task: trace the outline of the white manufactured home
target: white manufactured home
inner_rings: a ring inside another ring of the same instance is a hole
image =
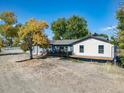
[[[67,54],[71,57],[76,58],[90,59],[97,60],[106,60],[110,61],[114,60],[115,56],[116,58],[115,51],[115,46],[110,43],[108,39],[103,38],[94,36],[88,36],[82,39],[72,40],[57,40],[51,41],[51,52],[55,53],[59,53],[62,54],[63,52]]]

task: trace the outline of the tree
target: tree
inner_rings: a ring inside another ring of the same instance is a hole
[[[76,39],[81,38],[87,35],[88,33],[87,24],[86,20],[82,17],[77,16],[73,16],[67,19],[63,18],[60,18],[55,21],[51,24],[51,28],[54,34],[54,39],[58,40],[67,39]]]
[[[59,40],[64,39],[64,34],[66,31],[66,19],[64,18],[59,18],[59,19],[55,21],[51,24],[51,28],[54,34],[54,38],[55,40]]]
[[[121,7],[117,10],[116,17],[118,21],[117,27],[118,31],[117,35],[118,39],[117,37],[118,41],[118,45],[120,49],[119,48],[120,56],[119,54],[120,58],[119,56],[120,59],[119,64],[122,66],[124,66],[124,57],[123,53],[120,52],[122,52],[121,49],[124,49],[124,7],[123,6]]]
[[[4,24],[12,25],[16,23],[17,22],[16,17],[14,13],[9,11],[5,11],[7,12],[2,12],[0,15],[0,19],[4,21],[6,23]]]
[[[119,30],[118,33],[118,44],[120,48],[124,49],[124,9],[122,8],[121,8],[117,11],[116,16],[117,20],[118,18],[118,22],[117,29]]]
[[[25,23],[20,29],[19,34],[20,40],[22,43],[21,44],[21,48],[24,48],[22,49],[26,51],[29,50],[30,52],[30,59],[32,59],[33,58],[32,53],[33,47],[37,45],[42,47],[43,46],[48,46],[49,44],[49,42],[47,38],[44,33],[43,34],[44,29],[48,27],[48,24],[47,23],[42,21],[38,21],[34,19],[31,19]]]
[[[0,19],[5,23],[1,25],[0,26],[1,33],[6,39],[7,40],[9,41],[9,45],[12,46],[13,40],[13,39],[17,34],[17,29],[14,29],[16,28],[12,25],[15,25],[17,22],[15,14],[12,12],[6,11],[8,12],[4,12],[0,13]]]
[[[73,16],[71,17],[67,20],[67,24],[66,29],[67,29],[65,33],[65,39],[76,39],[81,38],[87,35],[88,33],[87,24],[86,20],[82,17],[77,16]]]
[[[118,42],[116,37],[112,36],[111,39],[111,43],[114,45],[118,46]]]
[[[19,38],[18,33],[22,25],[22,24],[19,23],[15,25],[14,28],[14,30],[15,34],[14,32],[13,42],[13,46],[19,46]]]

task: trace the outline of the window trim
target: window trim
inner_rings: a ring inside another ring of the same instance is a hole
[[[100,54],[104,54],[104,45],[98,45],[98,53]],[[99,48],[102,46],[102,49]]]
[[[79,45],[79,51],[80,53],[84,53],[84,45]],[[82,46],[83,49],[81,49]]]

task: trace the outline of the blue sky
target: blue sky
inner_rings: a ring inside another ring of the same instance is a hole
[[[5,11],[11,11],[15,12],[16,16],[17,16],[18,22],[23,23],[27,21],[27,20],[31,18],[35,18],[39,20],[43,20],[49,23],[49,27],[46,31],[46,33],[50,39],[53,37],[52,31],[50,30],[50,26],[51,22],[61,17],[65,17],[67,18],[73,15],[78,15],[83,17],[87,20],[88,24],[88,28],[93,34],[94,32],[101,33],[105,33],[109,35],[113,35],[112,28],[114,28],[117,23],[117,21],[115,18],[115,13],[117,9],[119,4],[119,0],[0,0],[0,12]]]

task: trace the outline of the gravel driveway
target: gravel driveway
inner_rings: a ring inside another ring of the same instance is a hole
[[[80,63],[78,62],[74,62],[77,60],[69,60],[57,58],[36,59],[34,59],[20,62],[22,61],[19,60],[23,60],[28,58],[29,57],[25,54],[18,54],[14,55],[1,55],[0,58],[0,93],[124,93],[124,72],[123,70],[119,68],[117,72],[109,70],[111,71],[106,70],[105,65],[101,64],[84,62]]]

